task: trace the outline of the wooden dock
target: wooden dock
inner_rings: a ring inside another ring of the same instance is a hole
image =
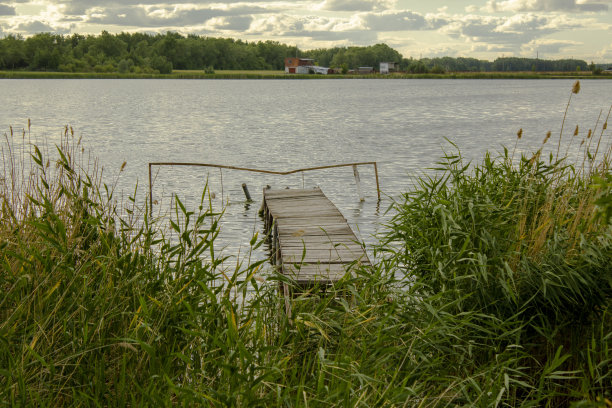
[[[359,242],[341,213],[319,188],[309,189],[264,190],[263,205],[263,214],[266,233],[271,231],[272,261],[278,266],[281,273],[291,278],[300,286],[305,288],[316,285],[329,285],[341,279],[352,266],[370,263],[363,246]],[[285,295],[289,295],[286,283],[283,288]]]

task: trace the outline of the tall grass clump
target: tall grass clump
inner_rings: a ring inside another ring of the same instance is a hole
[[[239,340],[247,326],[250,337],[244,342],[255,343],[264,337],[262,321],[266,314],[265,309],[244,309],[239,320],[236,296],[253,278],[260,265],[256,263],[228,268],[214,251],[214,241],[219,231],[219,215],[206,202],[206,193],[198,212],[187,211],[178,198],[169,229],[163,228],[130,198],[126,206],[119,208],[112,187],[102,181],[102,172],[95,163],[85,163],[82,149],[67,128],[54,154],[27,143],[26,135],[6,135],[3,150],[4,170],[0,192],[2,222],[0,226],[0,403],[10,405],[52,406],[169,405],[182,400],[204,402],[208,400],[232,403],[255,382],[257,371],[246,370],[240,378],[241,386],[234,392],[239,380],[226,381],[244,357]],[[237,275],[248,277],[238,282]]]
[[[465,163],[459,152],[445,154],[433,173],[417,178],[413,189],[394,205],[396,212],[381,250],[387,252],[389,265],[402,271],[410,283],[411,289],[422,301],[416,308],[431,307],[439,313],[437,325],[443,325],[455,342],[453,350],[434,350],[429,358],[439,358],[446,367],[444,377],[455,380],[468,404],[476,397],[484,405],[564,406],[579,401],[588,406],[610,405],[612,386],[612,321],[609,316],[612,293],[612,227],[610,223],[610,169],[612,153],[606,118],[601,128],[587,131],[577,157],[560,156],[562,132],[555,153],[543,154],[544,145],[534,154],[521,156],[518,161],[506,150],[496,158],[487,153],[481,163]],[[574,85],[573,93],[579,92],[579,85]],[[462,327],[461,336],[454,335]]]
[[[312,287],[305,293],[297,288],[292,300],[292,322],[284,314],[284,302],[277,289],[280,282],[295,283],[260,263],[228,256],[214,249],[223,211],[215,211],[205,188],[199,208],[190,210],[176,197],[171,215],[153,219],[137,198],[138,190],[121,206],[112,186],[105,183],[97,163],[89,163],[80,145],[67,127],[56,150],[29,144],[27,133],[5,135],[3,163],[0,262],[0,405],[17,406],[362,406],[399,405],[420,400],[430,389],[415,382],[420,377],[410,374],[421,357],[411,355],[410,338],[416,333],[411,313],[404,314],[404,293],[394,288],[393,273],[383,267],[355,269],[333,287]],[[251,250],[264,242],[254,237]]]

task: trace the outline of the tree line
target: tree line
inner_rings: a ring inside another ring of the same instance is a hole
[[[319,66],[343,68],[344,72],[364,66],[369,66],[377,69],[380,62],[399,62],[400,70],[415,73],[518,71],[572,71],[590,69],[585,61],[572,59],[548,60],[521,58],[498,58],[492,62],[473,58],[453,57],[415,59],[403,57],[399,52],[384,44],[360,47],[338,47],[305,51],[293,46],[273,41],[250,42],[239,40],[191,35],[185,36],[175,32],[168,32],[164,34],[126,33],[112,34],[104,31],[99,35],[72,34],[68,36],[48,33],[39,33],[27,38],[17,35],[9,35],[0,39],[0,70],[16,70],[82,72],[170,73],[174,70],[204,70],[211,73],[215,70],[283,70],[285,57],[313,58]]]

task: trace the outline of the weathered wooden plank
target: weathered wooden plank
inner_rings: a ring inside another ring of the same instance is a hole
[[[270,189],[264,190],[264,196],[267,200],[274,199],[280,199],[288,197],[294,198],[297,197],[322,196],[325,197],[321,189],[316,188],[314,189],[284,189],[274,190]]]
[[[267,200],[267,204],[269,208],[273,208],[275,209],[283,207],[293,206],[316,205],[322,206],[335,207],[330,201],[324,200],[320,197],[312,197],[314,198],[302,199],[293,199],[271,200]]]
[[[311,236],[287,236],[282,238],[282,246],[304,246],[311,247],[312,245],[355,246],[362,248],[362,245],[356,240],[354,236],[346,235],[313,235]]]
[[[306,256],[313,257],[317,256],[320,257],[321,261],[327,261],[332,258],[342,257],[358,258],[365,255],[361,247],[354,248],[310,248],[305,252]],[[281,247],[281,255],[284,257],[291,255],[301,256],[304,252],[303,248],[297,247]]]
[[[269,212],[275,215],[280,212],[296,211],[303,210],[331,211],[332,211],[336,214],[341,215],[340,211],[333,205],[316,203],[293,203],[295,204],[285,206],[281,204],[281,205],[268,206]]]
[[[284,216],[284,214],[292,214],[309,213],[313,215],[319,213],[322,215],[336,215],[341,216],[341,214],[336,208],[331,206],[326,206],[312,205],[308,205],[294,206],[279,206],[279,208],[274,208],[270,207],[270,211],[274,214],[275,217]]]
[[[285,274],[300,283],[312,284],[316,282],[325,283],[332,283],[342,278],[347,272],[347,266],[343,264],[310,264],[306,265],[296,264],[287,264],[285,267]]]
[[[344,217],[340,216],[315,216],[311,217],[283,217],[276,219],[278,227],[294,225],[292,226],[312,226],[324,228],[329,225],[344,225],[348,226]]]
[[[285,224],[281,230],[279,230],[279,236],[283,237],[284,240],[286,236],[293,237],[316,236],[322,235],[326,236],[347,235],[354,236],[349,226],[345,223],[341,224],[326,225],[325,227],[319,226],[288,225]]]
[[[325,252],[327,253],[319,253],[316,251],[311,251],[304,254],[301,253],[297,254],[282,254],[281,259],[283,265],[289,263],[343,263],[341,264],[359,262],[362,264],[369,264],[364,253],[360,254],[346,253],[342,254]]]
[[[320,240],[308,239],[310,240],[297,240],[281,241],[280,244],[281,249],[290,248],[296,248],[300,249],[313,250],[319,249],[332,250],[338,249],[356,251],[363,251],[363,246],[353,240],[346,240],[342,242],[330,240],[325,236],[317,236],[320,238],[325,238]],[[316,237],[309,237],[312,238],[318,238]]]

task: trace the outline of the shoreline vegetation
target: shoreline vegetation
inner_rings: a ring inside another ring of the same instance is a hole
[[[343,75],[333,75],[332,78],[372,78],[378,75],[358,75],[364,72],[378,72],[381,63],[392,63],[394,73],[388,78],[541,78],[560,77],[585,78],[591,76],[601,78],[612,77],[612,73],[607,70],[610,66],[572,58],[553,60],[534,58],[502,57],[490,61],[467,57],[450,57],[420,58],[406,57],[386,44],[301,50],[297,47],[273,41],[246,42],[241,40],[190,35],[186,37],[176,32],[161,34],[127,33],[111,34],[105,31],[99,35],[63,34],[39,33],[26,38],[9,34],[0,40],[0,78],[110,78],[267,79],[293,78],[298,79],[323,78],[327,75],[284,75],[286,58],[307,58],[316,66],[325,67]]]
[[[173,70],[171,74],[147,73],[129,73],[109,72],[105,73],[87,72],[11,71],[0,71],[0,79],[280,79],[284,80],[301,79],[581,79],[612,79],[612,74],[605,73],[595,74],[588,72],[519,72],[477,72],[417,73],[367,74],[333,74],[325,75],[303,74],[287,74],[283,71],[243,70],[219,70],[209,74],[203,71],[189,70]]]
[[[3,171],[0,176],[0,404],[10,406],[404,406],[437,407],[457,406],[609,408],[612,404],[612,174],[612,138],[608,127],[609,109],[588,129],[561,122],[561,132],[547,132],[539,151],[516,155],[523,136],[520,129],[512,147],[495,156],[487,153],[480,162],[465,163],[456,145],[437,162],[435,172],[416,177],[402,198],[393,203],[394,214],[375,248],[375,266],[353,268],[335,287],[315,287],[292,298],[293,321],[284,316],[284,301],[277,288],[281,281],[299,289],[265,262],[251,262],[249,250],[240,255],[220,253],[214,242],[223,224],[223,209],[214,209],[205,186],[199,207],[187,209],[177,196],[172,214],[151,216],[137,187],[129,199],[118,204],[113,185],[105,183],[100,165],[88,155],[71,127],[66,126],[60,146],[38,146],[30,143],[30,126],[6,133],[2,143]],[[265,244],[265,236],[251,239],[251,251]],[[581,84],[577,80],[569,94],[568,109]],[[568,156],[571,147],[579,152]]]

